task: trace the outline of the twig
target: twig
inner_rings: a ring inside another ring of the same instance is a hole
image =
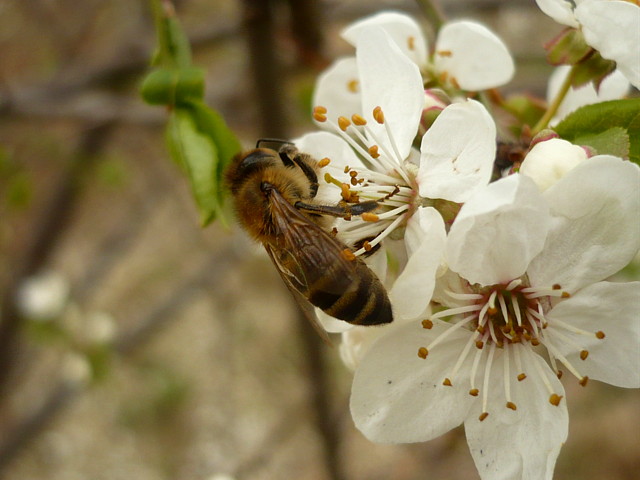
[[[243,0],[244,30],[248,46],[251,65],[251,75],[254,81],[256,101],[260,115],[261,135],[276,138],[287,138],[287,123],[283,98],[287,83],[287,79],[283,74],[278,57],[275,53],[273,11],[274,4],[273,0]]]
[[[343,480],[347,478],[342,466],[339,453],[341,443],[340,434],[334,418],[329,399],[329,394],[333,389],[328,379],[323,352],[323,345],[320,338],[303,313],[299,311],[298,320],[299,334],[305,353],[303,357],[306,361],[306,376],[310,397],[309,402],[311,407],[314,426],[320,435],[324,452],[324,464],[331,480]]]

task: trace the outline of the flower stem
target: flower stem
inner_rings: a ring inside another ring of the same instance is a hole
[[[542,130],[547,127],[550,121],[557,112],[560,105],[571,87],[577,67],[573,66],[565,78],[558,92],[545,113],[533,128],[531,133],[533,137]]]
[[[445,21],[445,18],[440,7],[435,0],[416,0],[416,2],[421,9],[426,18],[429,23],[433,28],[436,35]]]

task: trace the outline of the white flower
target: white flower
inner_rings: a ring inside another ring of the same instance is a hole
[[[490,179],[496,147],[495,141],[496,127],[486,109],[478,102],[471,100],[451,105],[444,109],[422,139],[420,152],[411,146],[417,133],[425,99],[418,67],[401,51],[386,31],[376,26],[369,26],[367,35],[360,35],[357,45],[356,59],[361,85],[361,108],[347,116],[337,115],[323,106],[316,107],[314,117],[336,133],[321,132],[309,134],[295,141],[297,147],[319,159],[329,158],[325,178],[331,185],[322,184],[318,192],[318,200],[334,204],[341,197],[348,202],[361,201],[378,201],[379,207],[375,213],[338,221],[335,226],[338,238],[350,245],[357,245],[356,255],[364,254],[401,227],[405,229],[405,242],[409,261],[390,293],[396,313],[418,315],[428,306],[444,244],[444,222],[432,206],[438,198],[451,202],[463,202],[476,190],[485,186]],[[433,237],[422,232],[436,232]]]
[[[562,119],[572,112],[583,106],[610,100],[620,99],[625,97],[628,93],[630,89],[630,85],[626,78],[619,70],[615,70],[602,81],[597,91],[591,82],[584,85],[578,88],[571,87],[560,105],[554,118],[549,124],[555,125]],[[561,66],[556,68],[549,78],[547,93],[547,101],[551,102],[559,92],[560,88],[571,68],[570,66]]]
[[[508,83],[514,75],[514,64],[508,49],[498,37],[485,27],[475,22],[467,21],[450,22],[443,27],[438,35],[434,53],[430,56],[427,42],[419,25],[410,17],[404,14],[395,12],[383,12],[353,23],[342,32],[343,37],[356,48],[362,38],[367,38],[373,27],[383,30],[402,54],[406,55],[419,69],[426,82],[435,81],[443,86],[449,86],[457,90],[477,91],[497,87]],[[314,105],[323,105],[336,114],[346,116],[358,111],[361,88],[361,81],[355,59],[348,57],[338,60],[318,78],[313,100]],[[387,64],[381,56],[376,65],[381,73],[391,68],[391,64]]]
[[[523,161],[519,170],[520,173],[527,176],[533,180],[541,191],[545,191],[563,177],[573,168],[588,157],[586,150],[565,140],[557,138],[553,138],[548,140],[537,143],[528,153]]]
[[[640,248],[640,234],[637,220],[640,213],[640,168],[612,156],[596,156],[580,163],[542,194],[529,178],[515,173],[475,193],[464,205],[450,231],[445,254],[451,271],[446,279],[460,275],[440,291],[451,308],[433,315],[430,320],[405,322],[375,342],[365,354],[355,373],[350,408],[357,427],[371,440],[388,443],[427,441],[463,423],[472,455],[482,479],[551,478],[557,455],[568,433],[568,417],[562,384],[557,380],[561,365],[585,385],[589,377],[623,387],[640,387],[639,357],[640,327],[637,317],[640,282],[614,283],[603,281],[628,263]],[[451,324],[440,320],[453,315]],[[545,348],[549,363],[540,354]]]
[[[618,68],[635,88],[640,88],[640,44],[638,40],[638,31],[640,31],[640,6],[629,1],[599,0],[575,0],[575,8],[572,3],[565,0],[535,0],[542,11],[561,24],[581,30],[588,45],[599,51],[602,57],[616,62]]]
[[[49,320],[57,317],[61,315],[68,303],[70,288],[68,281],[60,274],[52,271],[47,271],[31,277],[26,280],[21,286],[18,292],[17,303],[20,310],[24,316],[36,320]]]

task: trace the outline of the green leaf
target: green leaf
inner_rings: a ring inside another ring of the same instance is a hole
[[[160,0],[152,0],[151,3],[155,20],[156,34],[158,38],[158,50],[155,55],[154,64],[169,67],[185,68],[191,66],[191,53],[188,39],[175,15],[172,5],[168,2],[163,2]]]
[[[609,154],[628,159],[630,151],[630,140],[626,130],[621,127],[614,127],[600,133],[588,134],[574,138],[574,143],[581,145],[586,145],[592,147],[599,154]]]
[[[169,147],[172,157],[183,169],[188,177],[192,193],[198,207],[201,226],[206,226],[214,219],[221,208],[219,201],[221,197],[220,189],[221,183],[218,166],[218,149],[210,136],[200,130],[190,110],[177,107],[171,114],[167,127],[167,136]]]
[[[204,94],[204,70],[194,67],[187,68],[175,69],[159,68],[148,74],[141,84],[140,92],[142,97],[148,104],[155,105],[167,105],[172,106],[178,104],[185,104],[191,99],[201,99]]]
[[[615,100],[585,106],[570,114],[553,129],[563,138],[576,143],[578,139],[589,138],[590,141],[598,143],[601,149],[607,150],[609,148],[603,142],[609,143],[612,150],[619,149],[621,138],[620,131],[613,128],[618,127],[624,130],[629,141],[629,149],[628,158],[636,163],[640,162],[640,98]],[[601,153],[607,153],[600,150],[594,146]],[[606,132],[615,129],[607,134]]]

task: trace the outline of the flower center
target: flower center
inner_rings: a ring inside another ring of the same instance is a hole
[[[456,315],[460,319],[432,341],[428,346],[419,348],[418,357],[426,359],[434,348],[455,331],[464,328],[473,332],[453,367],[441,383],[446,386],[451,386],[463,363],[470,355],[472,347],[476,347],[470,374],[470,395],[478,397],[480,390],[476,382],[481,359],[486,355],[484,371],[481,422],[489,415],[487,407],[491,368],[496,350],[502,350],[505,406],[514,411],[518,406],[512,401],[511,386],[523,381],[531,374],[536,375],[542,381],[549,393],[549,403],[558,407],[562,398],[553,388],[542,358],[532,348],[542,345],[546,348],[551,366],[559,379],[563,375],[557,363],[564,365],[585,387],[589,378],[580,374],[578,369],[557,348],[557,342],[564,342],[580,353],[580,359],[585,361],[590,351],[577,345],[561,331],[604,339],[604,332],[587,332],[557,320],[552,320],[553,334],[548,333],[549,321],[545,315],[551,308],[553,298],[562,299],[571,296],[558,285],[548,288],[528,287],[523,279],[516,279],[506,284],[472,288],[473,293],[461,293],[447,292],[452,298],[467,304],[438,312],[422,322],[423,329],[432,329],[434,320]],[[515,362],[516,374],[511,374],[511,361]],[[525,373],[525,366],[533,368]]]
[[[316,121],[325,123],[357,152],[367,165],[362,168],[354,168],[346,166],[344,172],[349,174],[349,183],[339,181],[328,173],[324,177],[326,182],[333,184],[340,188],[343,201],[349,203],[357,203],[362,200],[377,201],[380,207],[374,214],[365,214],[338,222],[334,230],[338,237],[348,245],[355,245],[354,255],[362,255],[370,251],[395,230],[405,224],[416,208],[415,204],[417,196],[416,169],[401,157],[391,130],[380,107],[373,109],[373,118],[377,123],[385,126],[383,139],[368,126],[366,119],[356,113],[349,119],[341,115],[335,122],[328,118],[326,107],[316,106],[313,111],[313,116]]]

